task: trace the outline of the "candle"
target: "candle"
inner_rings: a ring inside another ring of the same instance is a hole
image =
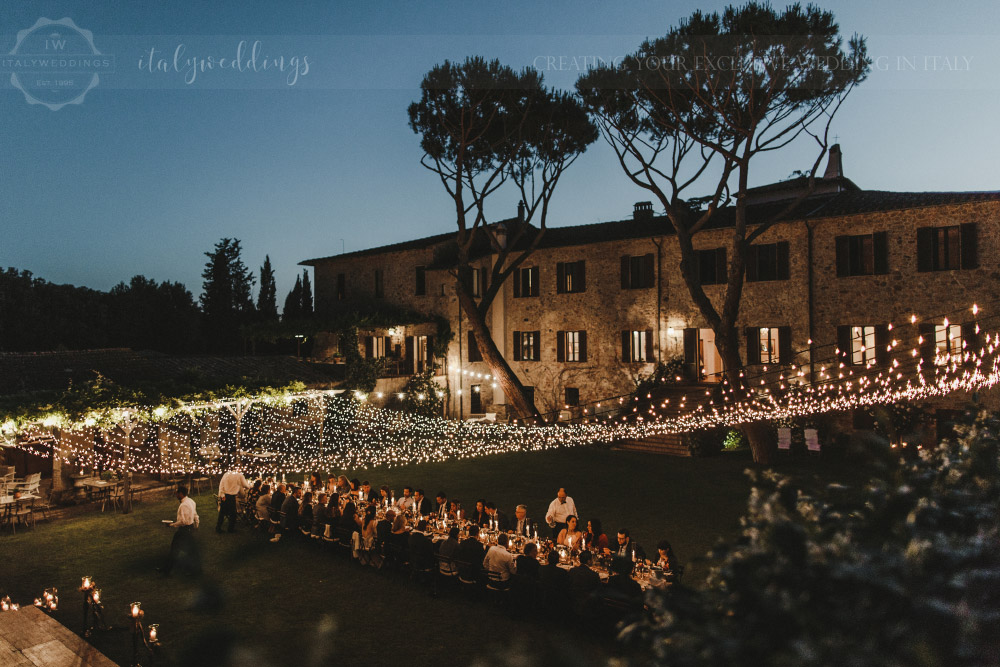
[[[99,604],[100,603],[101,591],[100,589],[95,589],[92,594],[92,599],[95,604]]]
[[[10,597],[5,595],[0,601],[0,611],[9,611],[11,608],[11,602]]]
[[[155,643],[158,638],[158,624],[151,624],[149,627],[149,637],[150,641]]]
[[[18,603],[11,603],[10,608],[11,611],[18,611],[20,607]]]
[[[43,603],[41,599],[39,598],[35,598],[34,601],[34,605],[38,607],[42,607]]]
[[[92,577],[88,576],[84,576],[82,580],[82,589],[87,590],[92,587]]]
[[[133,602],[131,605],[131,616],[134,618],[138,618],[140,614],[141,602]]]

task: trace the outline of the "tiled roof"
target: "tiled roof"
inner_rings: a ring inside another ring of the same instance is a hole
[[[817,219],[903,209],[987,201],[1000,201],[1000,191],[950,192],[896,192],[869,190],[846,190],[841,192],[815,195],[805,199],[791,212],[783,216],[784,220]],[[644,220],[629,219],[589,224],[547,228],[539,248],[579,245],[609,241],[651,237],[672,233],[671,225],[664,215]],[[400,243],[329,257],[302,261],[301,265],[314,265],[328,259],[376,255],[396,251],[430,247],[454,243],[455,233],[451,232]],[[776,201],[748,206],[748,224],[758,224],[770,220],[785,209],[788,201]],[[707,228],[724,228],[733,226],[735,207],[729,206],[716,212]],[[479,252],[472,253],[478,256],[488,252],[488,245],[477,243]],[[527,246],[532,235],[526,235],[518,246]]]
[[[0,395],[28,391],[65,389],[71,382],[78,383],[93,380],[98,373],[123,386],[149,382],[180,380],[192,373],[218,383],[238,382],[244,377],[279,385],[299,380],[311,388],[329,388],[338,382],[333,365],[301,361],[289,356],[234,357],[179,357],[121,349],[94,350],[28,353],[0,353]]]

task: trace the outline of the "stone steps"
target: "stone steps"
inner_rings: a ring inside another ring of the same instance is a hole
[[[615,448],[624,451],[634,451],[684,457],[691,456],[688,446],[684,443],[682,434],[660,434],[641,439],[631,439],[617,442]]]

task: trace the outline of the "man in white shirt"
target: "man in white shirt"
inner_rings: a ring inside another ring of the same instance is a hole
[[[198,527],[200,522],[195,503],[187,494],[189,490],[184,486],[178,486],[176,493],[179,504],[175,522],[163,524],[177,529],[172,540],[168,558],[163,567],[157,570],[169,576],[174,566],[179,566],[191,574],[200,574],[201,570],[200,557],[194,537],[194,530]]]
[[[507,550],[508,536],[502,532],[498,537],[498,544],[489,548],[483,561],[483,567],[490,575],[489,584],[494,587],[506,586],[511,577],[515,574],[516,570],[514,556]]]
[[[552,539],[555,540],[562,529],[566,528],[566,520],[569,515],[579,516],[573,499],[567,495],[566,489],[563,487],[558,490],[556,498],[551,502],[545,517],[547,523],[552,530]]]
[[[216,528],[216,533],[222,533],[223,520],[228,517],[229,521],[228,533],[236,532],[237,512],[237,498],[240,493],[251,488],[241,471],[229,470],[221,477],[218,493],[219,503],[219,513]]]
[[[396,500],[396,507],[403,512],[410,511],[414,505],[414,499],[412,495],[412,488],[409,486],[404,486],[403,491],[403,496]]]

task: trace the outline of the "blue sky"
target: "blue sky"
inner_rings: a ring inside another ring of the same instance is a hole
[[[475,55],[499,58],[513,67],[541,66],[549,84],[569,89],[587,61],[624,55],[696,9],[719,9],[723,3],[655,2],[271,2],[43,2],[5,2],[0,8],[0,54],[12,51],[17,33],[41,18],[71,17],[77,26],[92,31],[96,48],[115,57],[115,67],[81,103],[55,111],[29,104],[3,73],[0,82],[0,265],[27,269],[48,280],[105,289],[136,274],[184,282],[197,296],[205,252],[222,236],[241,238],[246,263],[256,270],[268,252],[277,271],[280,302],[304,259],[347,251],[453,230],[448,202],[437,179],[421,167],[417,137],[407,128],[406,107],[416,97],[421,75],[440,61]],[[1000,151],[1000,136],[993,130],[1000,103],[1000,15],[992,2],[868,2],[829,3],[845,34],[863,33],[879,66],[845,104],[833,126],[843,148],[846,174],[863,188],[894,190],[1000,190],[995,157]],[[563,176],[549,223],[556,226],[627,218],[634,201],[649,198],[625,181],[608,148],[597,143]],[[183,73],[148,71],[148,53],[170,58],[180,44],[186,58],[231,57],[240,42],[260,40],[262,55],[309,61],[309,71],[289,86],[286,72],[206,71],[187,84]],[[812,163],[811,148],[804,142],[757,164],[751,184],[770,183]],[[513,215],[513,194],[500,197],[491,218]]]

